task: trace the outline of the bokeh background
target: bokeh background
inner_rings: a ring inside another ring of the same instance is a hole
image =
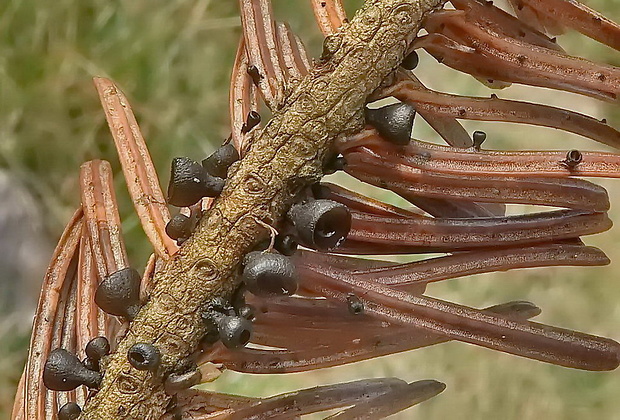
[[[234,0],[57,0],[51,3],[32,0],[2,0],[0,8],[0,418],[8,418],[16,385],[25,359],[33,307],[53,245],[79,201],[78,172],[81,162],[98,157],[112,162],[127,248],[134,266],[142,267],[151,251],[129,201],[111,139],[91,78],[98,75],[112,78],[124,91],[132,103],[164,186],[168,181],[169,161],[176,156],[190,156],[199,159],[211,152],[228,134],[228,92],[229,74],[240,33],[237,4]],[[275,376],[238,375],[228,371],[209,388],[248,395],[265,396],[305,387],[369,377],[396,376],[410,381],[432,377],[446,382],[449,388],[440,396],[398,416],[404,419],[620,419],[620,372],[592,373],[560,368],[459,343],[447,344],[318,372]],[[513,300],[532,300],[544,309],[539,321],[619,339],[620,301],[620,228],[585,239],[586,243],[603,248],[614,262],[603,268],[545,268],[484,275],[448,281],[428,287],[429,295],[477,307]],[[466,122],[468,130],[483,129],[489,134],[485,147],[492,149],[606,149],[597,143],[553,130],[509,124]],[[618,125],[619,110],[591,99],[546,90],[513,86],[498,93],[500,97],[525,99],[574,109]],[[468,76],[456,73],[423,54],[416,74],[430,87],[447,92],[485,96],[492,92]],[[308,0],[272,0],[277,18],[289,22],[314,57],[319,55],[322,38],[315,24]],[[571,32],[558,40],[570,52],[597,61],[620,65],[619,53]],[[616,21],[620,20],[620,0],[591,0],[586,3]],[[612,220],[620,219],[620,181],[597,181],[610,190]],[[414,133],[417,138],[438,142],[437,136],[419,118]],[[389,194],[365,190],[383,199],[403,204]],[[346,7],[352,14],[362,0],[345,0]],[[511,206],[511,213],[530,210],[522,206]],[[339,182],[351,182],[340,175]]]

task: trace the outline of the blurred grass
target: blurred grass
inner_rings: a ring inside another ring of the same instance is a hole
[[[18,174],[42,202],[50,235],[56,238],[79,201],[77,178],[80,163],[95,158],[108,159],[114,167],[127,247],[135,266],[142,265],[150,251],[127,196],[111,140],[91,79],[94,75],[111,77],[128,95],[151,151],[163,185],[167,182],[170,158],[185,155],[199,158],[208,153],[227,136],[228,78],[239,35],[236,1],[149,0],[117,1],[102,0],[39,2],[33,0],[5,0],[0,3],[0,166]],[[251,395],[268,395],[293,389],[374,376],[396,376],[409,380],[436,378],[449,384],[445,394],[404,414],[400,418],[459,418],[546,419],[620,418],[620,375],[616,373],[587,373],[555,367],[457,343],[450,344],[314,373],[264,377],[227,373],[212,385],[215,389]],[[529,299],[544,308],[540,321],[620,339],[616,322],[620,317],[618,270],[620,231],[613,231],[585,239],[587,243],[602,247],[615,262],[609,267],[581,269],[557,268],[494,274],[445,282],[428,288],[431,295],[477,307],[515,299]],[[473,122],[465,126],[488,131],[487,148],[515,148],[602,149],[598,144],[549,129]],[[25,360],[26,339],[5,321],[0,327],[0,418],[6,418],[19,374],[17,367]],[[498,95],[570,107],[617,124],[618,111],[579,97],[545,90],[513,87]],[[436,64],[432,58],[424,57],[417,74],[434,89],[473,95],[488,95],[490,91],[466,77]],[[319,55],[321,38],[306,1],[272,0],[278,18],[288,21],[306,43],[313,56]],[[572,33],[559,41],[572,53],[619,65],[618,54]],[[620,1],[598,0],[587,3],[619,21]],[[417,138],[433,139],[433,132],[419,120],[415,132]],[[617,182],[603,181],[615,205],[620,188]],[[350,12],[360,4],[360,0],[347,2]],[[620,216],[616,205],[610,215],[617,221]]]

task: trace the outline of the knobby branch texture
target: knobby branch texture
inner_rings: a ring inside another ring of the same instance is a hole
[[[254,245],[270,233],[266,226],[276,223],[281,219],[293,200],[302,190],[322,177],[322,167],[336,137],[358,131],[363,127],[363,111],[366,100],[398,66],[416,34],[425,15],[444,3],[440,0],[370,0],[342,30],[326,39],[322,58],[317,66],[293,91],[263,130],[255,136],[245,157],[230,169],[226,186],[193,235],[175,256],[154,276],[155,287],[148,303],[143,307],[116,351],[110,358],[100,391],[86,405],[79,419],[159,419],[170,400],[163,387],[163,377],[181,360],[191,354],[207,331],[201,319],[201,308],[217,297],[230,298],[237,285],[237,270],[242,259]],[[126,354],[129,348],[137,342],[152,343],[159,348],[162,356],[162,368],[156,372],[138,371],[129,364]]]

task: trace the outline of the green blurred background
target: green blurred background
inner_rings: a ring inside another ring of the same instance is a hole
[[[123,89],[132,104],[164,185],[168,179],[169,163],[172,157],[188,155],[199,159],[213,150],[228,134],[228,92],[229,74],[240,33],[237,1],[185,0],[58,0],[50,3],[31,0],[4,0],[0,2],[0,167],[16,175],[40,202],[45,230],[41,240],[55,241],[79,201],[78,172],[81,162],[98,157],[112,162],[128,252],[136,267],[143,265],[150,251],[128,198],[111,139],[91,80],[92,76],[109,76]],[[448,388],[442,395],[403,414],[398,418],[455,419],[620,419],[620,373],[588,373],[556,367],[458,343],[448,344],[314,373],[273,376],[238,375],[227,371],[211,388],[248,395],[265,396],[299,388],[369,377],[396,376],[408,380],[433,378],[447,382]],[[619,229],[585,239],[587,243],[603,248],[614,262],[608,267],[580,269],[553,268],[484,275],[443,282],[429,287],[429,295],[478,307],[513,300],[530,300],[543,307],[542,322],[620,339],[617,325],[620,318],[620,284],[616,276],[620,271]],[[486,147],[500,149],[606,149],[594,142],[548,129],[474,122],[465,124],[469,130],[484,129],[489,135]],[[29,332],[8,315],[0,323],[0,418],[7,418],[25,355]],[[579,110],[617,125],[618,110],[595,101],[541,89],[514,87],[498,92],[500,97],[525,99]],[[277,17],[288,22],[305,43],[313,57],[319,54],[322,38],[315,24],[308,0],[272,0]],[[424,56],[416,73],[429,87],[449,92],[488,96],[490,91],[466,75],[461,75]],[[560,43],[572,54],[619,65],[619,54],[573,33],[560,38]],[[615,20],[620,20],[620,0],[591,0],[588,4]],[[609,189],[612,202],[611,219],[620,220],[620,181],[597,181]],[[438,137],[419,119],[414,136],[431,141]],[[350,13],[358,7],[362,0],[344,1]],[[522,206],[513,206],[510,211],[528,211]],[[394,200],[390,195],[379,193],[385,200]],[[40,282],[38,275],[32,293]]]

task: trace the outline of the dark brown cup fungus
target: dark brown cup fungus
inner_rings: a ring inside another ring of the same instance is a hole
[[[127,355],[129,363],[137,370],[146,371],[154,371],[159,367],[161,358],[159,350],[153,345],[149,343],[135,343],[128,351]]]
[[[246,304],[245,294],[246,290],[245,285],[241,283],[234,292],[227,307],[220,312],[230,314],[237,313],[240,308],[247,305]]]
[[[481,147],[481,146],[486,139],[487,135],[484,131],[474,131],[472,136],[473,140],[473,148],[478,151],[480,151]]]
[[[207,349],[220,340],[219,332],[217,328],[217,326],[215,326],[208,330],[206,334],[201,338],[200,342],[200,346],[205,349]]]
[[[242,133],[246,133],[248,132],[258,125],[261,121],[261,117],[259,113],[255,111],[250,111],[247,116],[246,121],[243,125],[241,131]]]
[[[85,351],[87,358],[85,362],[86,367],[92,370],[99,371],[100,369],[100,361],[102,358],[110,353],[110,345],[108,340],[104,337],[96,337],[89,341],[86,346]]]
[[[335,173],[335,172],[344,170],[346,165],[346,161],[344,157],[340,155],[333,155],[327,162],[323,169],[323,174],[328,175]]]
[[[223,316],[218,323],[218,330],[220,339],[225,346],[232,349],[245,346],[249,341],[251,337],[253,327],[251,321],[242,317],[236,316]]]
[[[355,295],[350,293],[347,297],[347,303],[349,312],[354,315],[358,315],[363,313],[364,311],[364,305],[362,301]]]
[[[105,312],[114,315],[123,317],[131,321],[135,318],[140,308],[140,288],[141,278],[139,274],[135,269],[129,268],[125,268],[111,274],[102,280],[96,291],[94,301]]]
[[[215,343],[219,339],[227,348],[237,348],[245,346],[249,342],[253,328],[252,323],[249,319],[241,316],[235,315],[235,310],[222,299],[218,298],[212,301],[205,309],[201,315],[207,329],[207,332],[201,341],[201,344],[208,346]]]
[[[168,376],[164,382],[164,388],[166,392],[170,395],[174,394],[180,391],[191,388],[191,387],[200,383],[202,378],[201,372],[197,369],[193,369],[183,373],[172,373]]]
[[[255,85],[258,85],[263,77],[260,72],[258,68],[254,65],[249,65],[247,69],[247,72],[250,76],[252,80]]]
[[[255,317],[255,312],[254,308],[250,305],[244,305],[239,307],[236,311],[238,316],[242,317],[251,321],[253,321]]]
[[[289,256],[293,255],[297,250],[298,246],[298,242],[296,240],[294,236],[285,234],[286,235],[276,235],[275,242],[274,246],[277,251],[284,255]]]
[[[365,116],[366,122],[374,127],[384,139],[397,145],[407,145],[411,139],[411,133],[416,113],[415,108],[409,104],[403,103],[396,103],[398,104],[389,105],[376,109],[365,108]]]
[[[215,197],[220,194],[224,186],[224,179],[211,175],[204,169],[202,165],[186,157],[179,157],[173,159],[171,167],[171,175],[168,190],[168,202],[172,205],[179,207],[186,207],[195,204],[203,197]]]
[[[43,372],[43,383],[48,389],[56,391],[70,391],[81,385],[85,385],[89,388],[98,388],[102,379],[102,375],[98,372],[86,368],[75,355],[63,349],[54,349],[50,354],[45,364]]]
[[[295,267],[291,260],[287,257],[281,254],[261,252],[255,251],[248,254],[245,259],[242,279],[249,291],[257,296],[267,296],[290,295],[294,294],[297,290],[298,282]]]
[[[340,203],[325,199],[318,199],[301,204],[297,204],[292,206],[288,213],[288,217],[292,222],[296,230],[301,243],[315,249],[323,251],[329,250],[335,248],[345,239],[349,232],[351,227],[351,215],[347,207]]]
[[[228,169],[233,163],[239,160],[239,154],[233,144],[229,143],[220,147],[211,155],[202,161],[203,168],[210,174],[216,177],[222,178],[226,178]]]
[[[408,70],[413,70],[418,66],[419,62],[419,57],[416,51],[412,51],[411,53],[406,56],[403,60],[400,66]]]
[[[570,150],[567,154],[565,160],[561,162],[566,166],[566,167],[570,169],[574,169],[576,166],[582,162],[583,157],[582,153],[578,150]]]
[[[70,402],[63,405],[58,412],[58,420],[76,420],[81,413],[81,409],[78,403]]]
[[[165,230],[167,235],[171,238],[178,241],[184,241],[190,237],[192,233],[192,228],[193,223],[191,218],[183,214],[175,214],[166,225]]]
[[[222,297],[218,296],[211,300],[208,306],[209,310],[214,313],[226,314],[233,313],[234,311],[233,305],[228,301]],[[235,300],[237,300],[237,296],[235,296]]]
[[[515,319],[527,319],[536,317],[542,313],[542,309],[532,302],[526,301],[510,301],[512,302],[503,303],[486,308],[487,311],[497,315],[511,317]]]
[[[311,186],[311,190],[312,196],[316,199],[326,199],[331,195],[331,191],[329,187],[320,183],[316,183]]]
[[[228,304],[224,309],[223,313],[231,313],[230,309],[232,309],[232,312],[236,312],[238,309],[246,304],[245,294],[246,290],[244,284],[240,283],[233,293]]]

